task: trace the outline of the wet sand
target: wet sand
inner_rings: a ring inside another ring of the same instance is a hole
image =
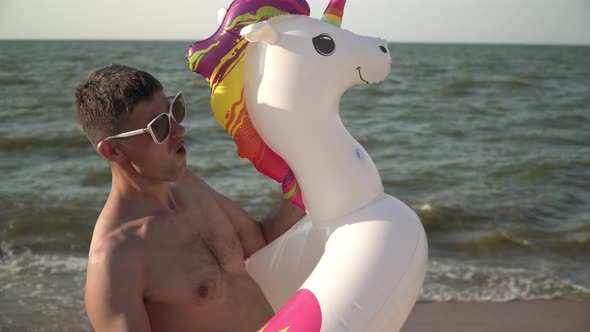
[[[415,307],[401,332],[466,332],[470,331],[485,332],[523,332],[527,331],[542,332],[590,332],[590,300],[577,301],[561,300],[541,300],[537,301],[521,301],[497,303],[419,303]]]

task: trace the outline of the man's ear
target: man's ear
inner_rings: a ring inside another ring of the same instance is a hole
[[[279,39],[279,34],[274,29],[271,24],[266,21],[252,24],[245,27],[241,30],[240,35],[245,37],[248,41],[253,42],[264,42],[271,45],[277,43]]]
[[[112,162],[116,162],[120,161],[124,159],[124,155],[120,148],[119,144],[115,142],[110,141],[102,141],[98,143],[97,148],[97,152],[105,159]]]

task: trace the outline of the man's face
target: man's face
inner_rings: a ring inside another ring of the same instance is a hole
[[[119,140],[122,150],[133,167],[138,173],[145,177],[161,181],[174,181],[184,169],[186,165],[186,151],[184,145],[184,139],[185,131],[184,127],[172,120],[171,125],[169,138],[162,144],[156,144],[149,133]],[[163,92],[159,91],[150,99],[142,101],[135,105],[122,131],[128,131],[145,128],[147,127],[148,123],[160,114],[167,113],[170,105],[169,100]]]

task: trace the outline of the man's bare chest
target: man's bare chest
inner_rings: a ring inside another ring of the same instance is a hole
[[[242,246],[238,237],[231,224],[221,217],[206,219],[207,224],[192,228],[182,229],[175,236],[167,237],[165,241],[150,245],[146,275],[149,275],[145,297],[147,301],[172,304],[196,304],[222,297],[225,290],[225,280],[224,275],[229,272],[244,270]]]

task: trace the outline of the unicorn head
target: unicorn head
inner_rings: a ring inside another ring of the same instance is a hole
[[[301,15],[282,15],[244,27],[240,32],[249,42],[244,59],[243,74],[245,101],[251,121],[263,140],[288,163],[300,183],[305,204],[310,214],[320,219],[328,219],[351,211],[369,202],[384,191],[377,169],[363,147],[346,131],[339,117],[339,102],[344,92],[354,85],[376,83],[385,79],[390,72],[391,60],[386,41],[378,38],[360,36],[341,28],[345,0],[331,0],[321,20]],[[325,198],[336,193],[345,193],[336,197],[327,204]],[[318,172],[316,167],[339,171],[335,172]]]
[[[220,27],[210,38],[195,43],[188,49],[187,59],[192,70],[204,76],[210,84],[212,94],[211,104],[214,115],[236,142],[239,155],[250,160],[260,172],[282,183],[284,195],[297,205],[302,206],[301,195],[309,213],[320,219],[326,220],[353,210],[373,199],[383,191],[381,180],[374,164],[362,146],[346,131],[339,118],[339,104],[342,94],[351,87],[358,84],[376,83],[385,79],[390,71],[390,57],[385,40],[357,35],[341,28],[345,0],[331,0],[321,20],[309,18],[309,6],[305,0],[235,0],[228,9],[220,12]],[[310,161],[315,166],[327,169],[338,169],[338,172],[311,172]],[[335,196],[326,203],[326,196]]]
[[[307,99],[311,98],[338,101],[344,92],[352,86],[359,84],[376,83],[385,79],[390,71],[390,55],[385,40],[357,35],[341,28],[345,0],[331,0],[321,20],[299,15],[285,15],[274,17],[266,21],[250,25],[242,29],[241,33],[251,44],[248,50],[251,59],[256,58],[246,69],[251,71],[244,77],[254,77],[261,81],[257,91],[270,91],[266,94],[271,100],[265,98],[264,102],[270,102],[280,108],[293,108],[295,98]],[[270,93],[282,90],[289,93]]]

